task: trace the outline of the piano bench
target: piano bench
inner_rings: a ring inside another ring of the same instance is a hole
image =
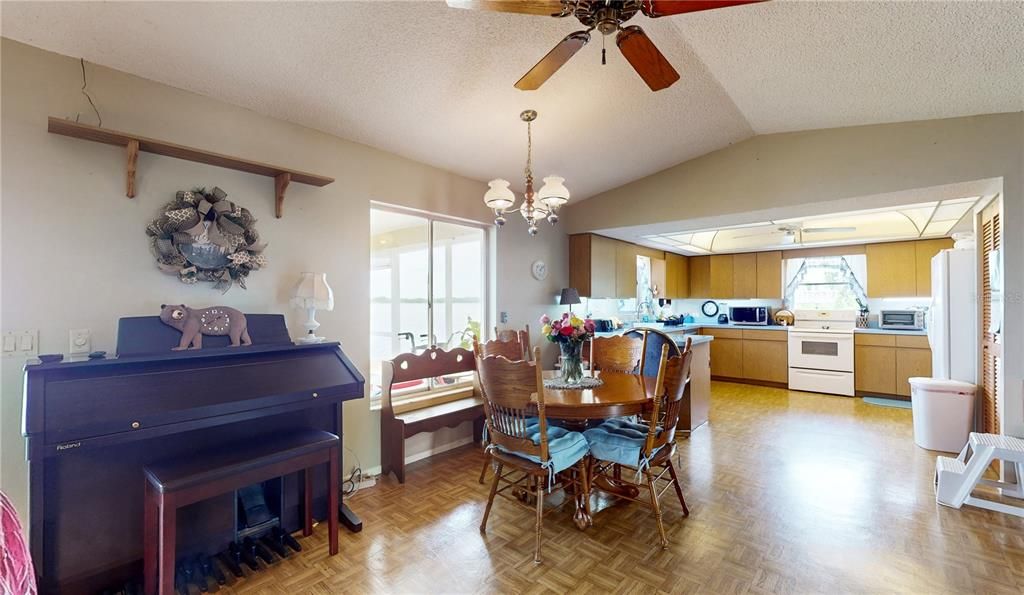
[[[220,447],[215,451],[194,454],[187,458],[151,464],[145,467],[144,520],[144,587],[147,594],[174,595],[174,580],[176,557],[176,515],[178,508],[250,485],[299,471],[303,473],[303,536],[312,535],[312,466],[327,463],[329,472],[328,501],[329,550],[331,556],[338,553],[338,515],[340,438],[331,432],[308,430],[232,446]]]
[[[454,427],[466,421],[473,421],[474,441],[482,438],[484,413],[483,409],[484,400],[476,394],[457,400],[430,406],[399,414],[388,415],[388,411],[382,411],[381,443],[382,475],[393,472],[400,483],[404,483],[405,451],[404,440],[419,433],[436,431],[444,427]]]

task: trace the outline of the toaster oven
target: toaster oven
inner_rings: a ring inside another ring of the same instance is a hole
[[[923,330],[925,327],[925,311],[921,310],[881,310],[879,314],[879,327],[884,329],[905,330]]]

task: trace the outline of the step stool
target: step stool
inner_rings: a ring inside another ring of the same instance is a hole
[[[1019,507],[977,498],[971,495],[976,486],[982,485],[999,489],[1002,495],[1024,500],[1024,446],[1024,439],[1002,435],[971,432],[967,443],[956,458],[941,456],[937,458],[935,480],[936,500],[939,504],[958,509],[964,504],[1024,517],[1024,506]],[[1014,465],[1017,483],[994,480],[982,479],[983,474],[994,460],[1000,460]]]

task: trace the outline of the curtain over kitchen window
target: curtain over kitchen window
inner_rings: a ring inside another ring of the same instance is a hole
[[[867,299],[862,281],[866,276],[866,257],[862,255],[837,256],[786,259],[786,281],[785,304],[791,309],[820,310],[859,310],[867,308]]]
[[[488,245],[484,226],[452,221],[438,216],[380,207],[371,209],[370,332],[370,372],[371,396],[376,399],[380,395],[381,363],[401,353],[420,353],[432,345],[444,348],[460,347],[471,348],[473,336],[486,327]],[[470,382],[469,374],[452,377],[442,377],[409,383],[391,394],[411,395]]]

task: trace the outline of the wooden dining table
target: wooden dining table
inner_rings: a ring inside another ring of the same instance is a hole
[[[550,420],[560,420],[565,427],[580,431],[586,429],[587,422],[623,416],[640,414],[653,403],[656,387],[656,378],[627,373],[606,371],[588,371],[583,374],[601,379],[603,384],[592,388],[572,388],[558,389],[544,387],[545,417]],[[600,476],[593,484],[608,493],[635,500],[638,493],[637,487]],[[574,517],[577,527],[582,530],[593,523],[581,494],[574,494],[576,507]],[[544,379],[556,378],[560,373],[556,371],[544,371]]]

